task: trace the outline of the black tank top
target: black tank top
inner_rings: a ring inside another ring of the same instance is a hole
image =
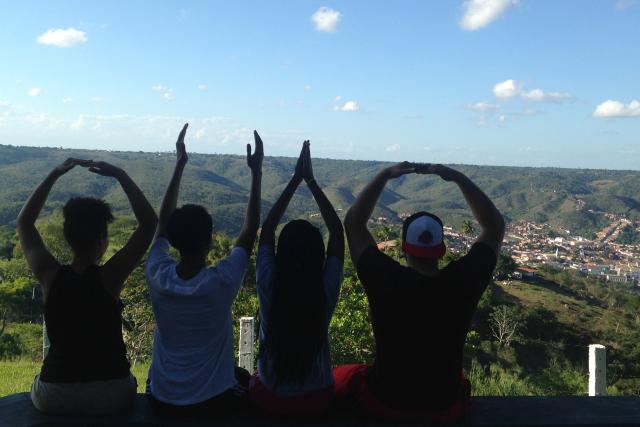
[[[52,284],[44,309],[44,314],[50,345],[50,349],[43,363],[40,379],[45,382],[83,382],[122,378],[128,376],[130,366],[126,357],[126,349],[122,336],[121,314],[122,304],[104,289],[98,266],[91,266],[79,275],[69,266],[62,266]]]

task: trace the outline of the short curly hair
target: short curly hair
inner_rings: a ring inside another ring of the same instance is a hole
[[[63,211],[64,222],[63,231],[64,236],[74,252],[83,251],[89,249],[102,239],[107,237],[108,231],[108,224],[112,222],[114,218],[109,204],[100,199],[84,197],[71,198],[64,206]]]
[[[169,219],[166,230],[168,239],[171,245],[180,251],[188,253],[197,252],[210,246],[212,240],[213,226],[211,216],[203,206],[192,204],[186,204],[174,211]]]

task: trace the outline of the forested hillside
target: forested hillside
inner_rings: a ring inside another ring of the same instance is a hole
[[[590,235],[608,222],[600,212],[623,214],[633,219],[640,219],[640,171],[590,170],[453,165],[470,176],[491,197],[509,221],[527,219],[568,229],[573,233]],[[0,225],[12,225],[22,204],[40,180],[57,164],[68,157],[90,158],[113,163],[127,170],[143,190],[154,206],[159,205],[174,164],[174,155],[169,153],[115,152],[22,147],[0,146]],[[182,187],[181,201],[203,204],[211,210],[217,230],[235,234],[241,226],[248,194],[249,172],[243,156],[191,154]],[[451,225],[458,226],[469,214],[464,201],[454,185],[435,178],[415,175],[400,178],[390,183],[381,199],[377,214],[396,221],[398,214],[424,209],[438,213]],[[347,208],[364,184],[384,166],[385,162],[314,159],[315,176],[336,208]],[[96,176],[79,169],[63,177],[53,191],[45,210],[50,212],[74,195],[91,195],[104,198],[113,204],[117,211],[128,210],[126,199],[114,180]],[[264,162],[263,181],[263,204],[266,209],[275,200],[291,175],[295,158],[266,157]],[[288,217],[301,217],[317,210],[309,192],[302,186],[287,212]]]

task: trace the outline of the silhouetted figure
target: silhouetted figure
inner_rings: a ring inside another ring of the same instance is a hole
[[[344,219],[352,259],[368,297],[376,345],[375,365],[348,365],[335,368],[336,394],[344,404],[373,415],[440,421],[455,421],[469,409],[470,384],[462,375],[463,349],[471,319],[481,295],[490,281],[504,233],[504,222],[501,215],[486,195],[462,173],[441,165],[419,164],[405,162],[384,169],[362,191]],[[445,252],[442,221],[434,215],[424,211],[405,219],[402,236],[404,252],[408,267],[403,266],[377,249],[376,243],[366,225],[387,181],[409,173],[434,174],[458,185],[482,229],[482,233],[466,255],[439,271],[438,260]]]
[[[212,219],[204,207],[196,205],[186,205],[176,209],[181,177],[188,160],[184,140],[187,128],[185,124],[176,143],[177,163],[162,204],[156,237],[152,245],[145,269],[156,324],[152,362],[149,370],[148,395],[154,408],[177,414],[214,414],[238,408],[247,398],[246,388],[250,377],[248,372],[235,368],[234,348],[231,307],[240,289],[259,226],[263,143],[255,131],[255,153],[251,155],[251,147],[247,144],[247,161],[252,173],[252,183],[244,225],[230,254],[215,266],[207,267],[207,257],[212,245]],[[177,263],[169,254],[170,244],[180,252],[180,259]]]
[[[261,233],[256,267],[258,296],[260,305],[260,349],[258,359],[258,375],[253,377],[250,391],[252,402],[264,411],[277,414],[289,414],[306,415],[320,413],[328,409],[333,399],[333,380],[327,329],[338,298],[343,276],[344,236],[342,224],[331,204],[314,179],[308,141],[305,141],[292,178],[265,220]],[[319,207],[323,219],[329,231],[329,238],[326,257],[322,235],[316,227],[304,220],[292,220],[281,231],[275,252],[275,232],[277,225],[297,188],[304,178]]]
[[[107,163],[88,160],[68,159],[52,171],[31,196],[18,216],[17,227],[22,247],[29,266],[42,287],[44,303],[44,314],[50,346],[41,371],[33,383],[31,397],[36,409],[51,413],[72,413],[103,414],[117,412],[132,404],[136,393],[136,380],[130,373],[122,334],[120,293],[124,282],[143,256],[152,238],[157,221],[156,214],[140,190],[124,171]],[[108,246],[108,225],[113,219],[109,205],[102,200],[90,198],[72,198],[63,208],[65,238],[74,253],[71,265],[61,265],[47,250],[35,226],[35,222],[54,183],[76,165],[84,167],[97,174],[116,178],[126,193],[138,222],[138,226],[126,245],[102,265],[98,265]]]

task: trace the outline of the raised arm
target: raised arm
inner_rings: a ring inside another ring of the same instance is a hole
[[[161,237],[166,237],[166,229],[169,219],[176,208],[177,204],[181,180],[183,172],[188,160],[184,140],[189,123],[186,123],[180,133],[176,142],[176,163],[174,171],[162,202],[161,208],[159,214],[156,234],[156,238]]]
[[[337,257],[342,260],[344,257],[344,232],[342,224],[331,203],[317,183],[314,178],[310,151],[309,142],[305,141],[303,145],[303,177],[309,188],[320,210],[321,215],[329,232],[329,238],[327,251],[327,255]]]
[[[35,223],[56,180],[77,165],[85,166],[92,161],[69,158],[53,170],[39,185],[27,201],[18,216],[17,221],[17,230],[26,260],[35,277],[43,287],[43,293],[45,300],[50,286],[60,266],[53,256],[48,252],[36,227]]]
[[[304,144],[295,168],[294,174],[276,202],[272,207],[267,216],[262,226],[259,245],[264,245],[265,244],[274,245],[275,243],[275,231],[279,222],[283,215],[291,199],[297,188],[302,181],[302,166],[304,150]]]
[[[126,279],[140,261],[147,249],[152,239],[157,223],[157,215],[142,192],[124,170],[105,162],[92,162],[89,168],[91,172],[104,176],[113,177],[117,179],[124,191],[128,199],[138,223],[137,227],[125,245],[105,263],[101,271],[104,285],[108,292],[117,298]]]
[[[418,165],[418,173],[430,173],[439,175],[442,179],[456,183],[462,192],[475,218],[478,222],[481,228],[481,233],[476,241],[485,243],[493,249],[498,256],[504,235],[505,225],[503,217],[493,203],[480,188],[467,177],[463,173],[442,165],[427,165]]]
[[[367,248],[376,244],[375,240],[367,228],[367,223],[372,214],[376,204],[388,180],[398,177],[402,175],[415,172],[415,165],[408,162],[403,162],[384,169],[374,177],[372,181],[364,187],[354,203],[348,211],[345,217],[345,229],[346,233],[353,265],[357,267],[359,258],[363,251]]]
[[[252,251],[259,226],[260,218],[261,189],[262,165],[264,155],[263,148],[263,143],[258,133],[254,130],[255,149],[254,154],[251,154],[251,145],[247,143],[247,163],[251,171],[251,189],[244,223],[241,232],[236,241],[235,245],[244,248],[249,255]]]

